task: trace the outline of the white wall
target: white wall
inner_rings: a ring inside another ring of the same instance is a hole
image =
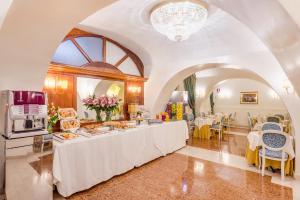
[[[285,114],[287,111],[282,101],[278,95],[267,85],[257,81],[248,79],[233,79],[224,81],[214,87],[215,112],[219,112],[230,113],[236,112],[237,114],[236,122],[238,125],[247,126],[247,112],[249,112],[253,115],[259,115],[263,116],[281,113]],[[258,91],[258,104],[240,104],[240,92],[251,92],[253,91]],[[206,111],[210,110],[209,96],[202,102],[200,110],[202,111]],[[217,88],[221,90],[217,93]]]

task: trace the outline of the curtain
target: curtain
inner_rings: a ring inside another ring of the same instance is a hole
[[[196,79],[196,75],[194,74],[190,76],[185,79],[184,80],[184,87],[187,92],[188,90],[188,103],[193,112],[193,115],[196,116],[195,113],[195,93]]]
[[[214,114],[214,104],[215,106],[214,99],[214,95],[213,91],[210,95],[210,102],[211,110],[211,114]]]

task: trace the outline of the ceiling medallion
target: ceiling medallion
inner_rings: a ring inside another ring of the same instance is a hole
[[[151,23],[155,30],[162,34],[167,36],[170,40],[175,41],[182,41],[188,39],[191,35],[199,30],[207,19],[208,13],[207,6],[199,1],[191,0],[178,0],[176,1],[166,1],[159,4],[152,9],[150,13],[150,19]]]

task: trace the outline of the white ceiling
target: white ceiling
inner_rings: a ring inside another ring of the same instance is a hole
[[[169,40],[166,37],[155,31],[149,22],[149,10],[158,2],[154,0],[140,1],[142,0],[121,0],[95,13],[80,23],[79,27],[100,34],[113,38],[131,49],[140,56],[146,67],[146,75],[150,75],[153,66],[165,66],[170,64],[174,65],[189,66],[197,64],[198,59],[206,57],[212,57],[267,50],[266,48],[257,38],[257,37],[238,21],[223,11],[213,6],[209,8],[210,15],[204,27],[197,33],[193,35],[186,41],[177,43]]]

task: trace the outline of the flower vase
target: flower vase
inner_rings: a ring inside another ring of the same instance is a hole
[[[111,112],[110,111],[106,111],[106,121],[111,121]]]
[[[53,132],[53,126],[52,125],[48,125],[47,129],[48,133],[48,134],[52,134]]]
[[[96,110],[96,120],[97,122],[101,122],[102,120],[101,115],[101,111],[100,110]]]

